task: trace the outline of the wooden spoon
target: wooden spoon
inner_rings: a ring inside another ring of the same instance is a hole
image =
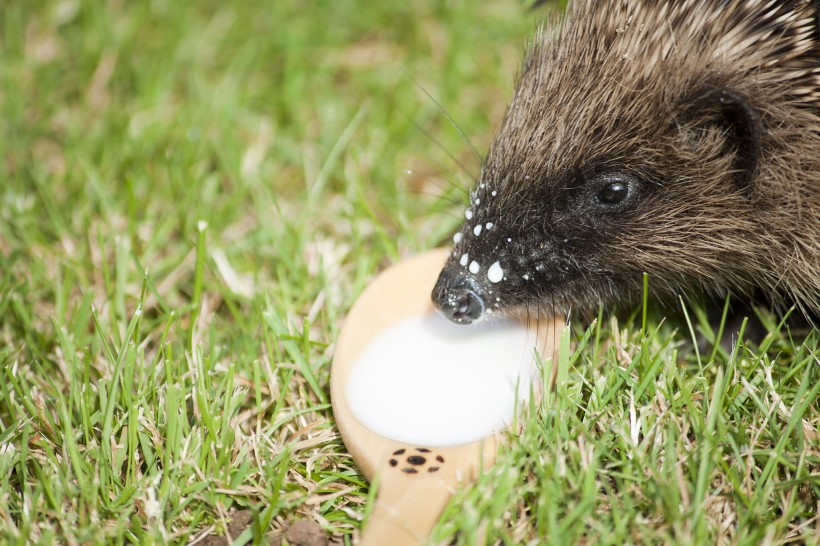
[[[377,334],[407,317],[434,312],[430,294],[446,257],[446,249],[437,249],[416,256],[390,267],[377,277],[360,296],[350,311],[336,344],[331,373],[331,392],[334,415],[345,444],[365,477],[379,488],[374,509],[359,544],[363,546],[415,546],[423,543],[457,486],[474,480],[481,471],[494,463],[499,438],[492,434],[481,440],[454,446],[417,445],[390,439],[367,428],[352,412],[346,396],[347,381],[358,357]],[[555,344],[562,327],[562,321],[550,316],[529,327],[543,356],[555,362]],[[552,365],[550,385],[554,382],[556,367]]]

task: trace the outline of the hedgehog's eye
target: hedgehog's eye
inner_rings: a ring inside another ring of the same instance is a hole
[[[629,186],[625,181],[619,180],[613,180],[604,185],[597,195],[597,200],[602,204],[611,205],[619,203],[625,199],[629,192]]]
[[[641,189],[638,178],[629,173],[621,171],[605,171],[593,175],[585,179],[586,189],[583,194],[587,206],[591,206],[601,213],[617,213],[624,212],[635,203]]]

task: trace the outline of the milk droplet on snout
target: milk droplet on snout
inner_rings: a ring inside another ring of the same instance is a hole
[[[479,236],[482,230],[482,226],[479,224],[480,225],[476,225],[473,230],[475,236]]]
[[[504,272],[498,261],[495,261],[489,268],[487,274],[488,280],[493,283],[497,283],[501,281],[504,276]]]
[[[456,232],[453,237],[453,240],[454,244],[458,244],[463,239],[463,235],[462,232]]]
[[[465,212],[465,216],[468,220],[472,219],[473,215],[472,211],[469,209],[468,208]]]
[[[452,324],[436,312],[409,317],[387,328],[372,339],[352,365],[346,388],[347,401],[355,418],[372,431],[397,441],[433,447],[465,444],[487,438],[512,424],[518,403],[528,402],[531,390],[537,388],[537,368],[534,357],[536,338],[521,323],[513,321],[485,321],[470,326]]]
[[[480,271],[480,266],[476,261],[472,261],[469,266],[469,270],[471,274],[476,274]]]
[[[468,254],[463,254],[460,259],[460,262],[459,262],[461,266],[467,266],[469,259],[469,258]]]

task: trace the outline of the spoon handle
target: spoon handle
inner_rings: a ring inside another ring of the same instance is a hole
[[[456,446],[429,448],[391,442],[385,442],[382,446],[381,462],[375,470],[378,490],[374,510],[362,536],[360,546],[418,546],[426,543],[429,534],[456,489],[474,481],[483,468],[487,468],[495,459],[497,444],[496,437],[489,437],[477,442]]]
[[[405,477],[396,472],[387,471],[384,475],[380,484],[374,509],[360,541],[360,546],[418,546],[425,543],[432,528],[440,516],[457,485],[451,474],[438,477],[430,475],[411,476]]]

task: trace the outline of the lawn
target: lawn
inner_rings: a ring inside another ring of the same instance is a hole
[[[338,436],[329,402],[329,371],[335,338],[352,303],[376,272],[403,257],[450,241],[479,165],[470,147],[484,153],[503,113],[524,44],[540,14],[513,0],[337,2],[4,0],[0,17],[0,542],[12,544],[295,543],[301,530],[341,544],[353,542],[372,507],[372,495]],[[698,308],[687,307],[689,321],[664,320],[664,307],[652,303],[616,318],[602,311],[592,326],[578,322],[560,356],[558,387],[522,418],[492,469],[456,497],[433,534],[435,544],[747,544],[820,543],[820,369],[818,331],[799,338],[763,312],[770,334],[758,345],[712,331]]]

